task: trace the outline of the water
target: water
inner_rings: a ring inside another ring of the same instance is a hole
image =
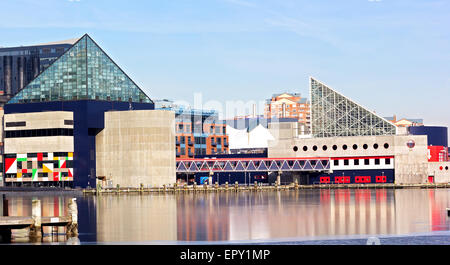
[[[445,209],[450,206],[450,189],[401,189],[397,190],[375,189],[343,190],[301,190],[297,191],[220,193],[128,195],[116,195],[86,196],[77,198],[79,213],[79,241],[83,244],[187,244],[195,243],[210,244],[334,244],[366,244],[368,237],[378,237],[382,244],[450,244],[450,220]],[[43,207],[42,216],[55,216],[67,214],[67,203],[71,197],[57,196],[40,196]],[[31,215],[31,196],[9,196],[9,216],[22,216]],[[46,227],[44,243],[66,243],[67,239],[62,228],[57,232]],[[12,243],[26,243],[30,242],[23,230],[14,230]]]

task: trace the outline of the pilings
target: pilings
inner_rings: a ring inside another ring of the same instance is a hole
[[[66,227],[66,234],[69,236],[77,236],[78,234],[78,211],[76,202],[76,198],[73,198],[69,201],[68,206],[68,211],[69,215],[71,218],[72,222],[68,223]]]
[[[390,183],[380,184],[323,184],[301,185],[296,181],[287,185],[281,183],[277,181],[271,185],[262,185],[256,182],[252,185],[240,185],[237,181],[232,186],[227,181],[225,184],[219,185],[217,182],[212,185],[204,184],[200,186],[194,182],[193,185],[182,185],[176,184],[170,185],[163,185],[162,187],[146,188],[141,187],[133,188],[107,189],[103,189],[98,192],[94,189],[88,190],[83,190],[84,194],[91,194],[95,195],[106,194],[138,194],[142,195],[150,193],[173,193],[206,192],[232,192],[255,191],[271,191],[294,190],[327,189],[393,189],[416,188],[425,189],[436,188],[450,188],[450,183],[436,184],[394,184]]]
[[[41,201],[39,200],[33,200],[32,203],[32,218],[34,223],[31,225],[30,230],[30,237],[33,238],[38,238],[42,237],[43,231],[43,229],[41,219]]]
[[[75,198],[72,198],[68,204],[68,208],[69,216],[42,216],[42,206],[40,200],[32,200],[32,216],[4,216],[0,217],[0,235],[3,242],[11,242],[11,230],[16,229],[29,229],[29,236],[32,242],[35,242],[43,238],[43,226],[58,227],[65,226],[67,234],[70,238],[78,234],[78,212]],[[5,202],[4,198],[3,202]]]

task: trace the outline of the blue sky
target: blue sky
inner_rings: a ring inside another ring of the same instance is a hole
[[[1,0],[2,15],[0,22],[0,46],[25,45],[80,37],[86,32],[153,98],[183,99],[192,102],[194,93],[202,93],[204,100],[228,101],[232,100],[255,101],[264,100],[274,93],[286,91],[299,92],[308,97],[308,77],[313,76],[381,115],[425,119],[426,124],[450,126],[450,0],[376,0],[322,1],[214,0],[152,1],[74,0]]]

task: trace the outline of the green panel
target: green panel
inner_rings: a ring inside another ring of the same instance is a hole
[[[96,44],[87,34],[80,39],[73,46],[15,96],[7,103],[24,103],[37,102],[60,101],[93,99],[92,100],[139,102],[148,103],[153,102],[145,94]]]

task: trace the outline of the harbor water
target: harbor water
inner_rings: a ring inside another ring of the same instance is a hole
[[[56,229],[45,227],[43,240],[39,242],[31,242],[25,230],[13,230],[11,241],[2,243],[23,244],[67,243],[94,244],[286,244],[366,244],[368,240],[377,240],[381,244],[450,244],[450,219],[447,215],[446,208],[450,207],[450,189],[322,189],[313,190],[254,192],[183,193],[175,194],[106,194],[98,196],[87,195],[77,197],[79,232],[78,238],[66,238],[63,227]],[[42,203],[42,216],[65,216],[70,196],[22,196],[7,195],[9,216],[31,216],[31,200],[40,199]]]

